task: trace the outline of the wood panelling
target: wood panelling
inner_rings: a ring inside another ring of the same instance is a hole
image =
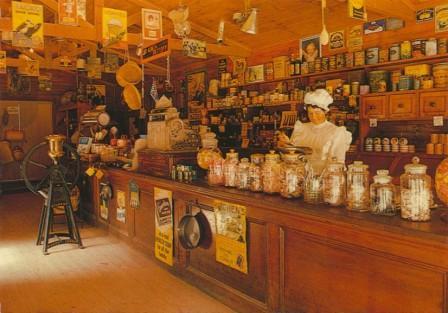
[[[413,119],[417,117],[418,113],[418,104],[416,94],[412,93],[408,94],[393,95],[389,96],[389,118],[394,119]]]
[[[424,117],[441,116],[448,116],[448,97],[446,92],[426,92],[420,94],[420,116]]]

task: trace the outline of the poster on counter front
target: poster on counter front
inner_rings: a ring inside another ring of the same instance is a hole
[[[216,225],[216,235],[215,239],[216,245],[216,261],[226,265],[234,269],[242,272],[248,274],[247,253],[246,228],[246,207],[239,205],[222,201],[215,201],[214,206]]]
[[[116,211],[117,213],[116,218],[119,222],[126,223],[126,197],[125,192],[121,190],[117,190],[117,197],[116,195],[117,201],[117,207]]]
[[[30,48],[43,49],[44,44],[43,23],[43,6],[29,3],[12,1],[12,28],[13,32],[12,45],[18,47],[25,47]]]
[[[6,51],[0,51],[0,74],[5,74],[6,72]]]
[[[144,40],[157,40],[161,39],[162,35],[162,13],[161,11],[146,9],[142,8],[142,36]]]
[[[348,11],[349,17],[356,19],[365,20],[366,18],[366,13],[364,0],[348,0]]]
[[[58,14],[59,24],[75,26],[79,25],[78,24],[78,23],[77,0],[59,0],[58,3]]]
[[[154,187],[155,214],[155,257],[159,260],[171,266],[173,265],[173,210],[172,191]]]
[[[126,48],[127,36],[127,11],[114,9],[110,8],[102,8],[102,39],[104,47],[112,46],[112,45],[116,48]]]
[[[448,5],[440,5],[442,6],[437,6],[435,9],[435,31],[438,32],[444,32],[448,31]]]
[[[138,183],[133,180],[131,180],[128,187],[129,189],[129,199],[130,207],[136,209],[140,207],[140,195]]]

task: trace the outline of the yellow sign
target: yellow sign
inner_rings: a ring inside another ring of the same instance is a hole
[[[448,5],[440,5],[442,6],[437,6],[435,9],[435,31],[437,32],[441,32],[448,31]]]
[[[20,47],[30,47],[39,49],[43,49],[44,44],[43,25],[43,6],[39,5],[22,2],[12,1],[12,28],[13,32],[12,45]]]
[[[247,274],[248,272],[246,234],[246,207],[240,205],[219,201],[215,201],[214,209],[216,222],[216,261],[224,264],[232,268]]]
[[[118,10],[109,8],[103,8],[102,13],[102,37],[104,46],[110,46],[112,45],[116,48],[126,48],[127,34],[127,12],[122,10]]]
[[[349,0],[348,3],[348,5],[349,17],[357,19],[365,20],[366,18],[366,14],[364,0]]]
[[[173,265],[173,219],[172,192],[164,189],[154,188],[155,214],[155,255],[157,259],[171,266]]]

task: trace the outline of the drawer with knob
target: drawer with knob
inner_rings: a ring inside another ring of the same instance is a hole
[[[447,92],[422,92],[420,95],[420,105],[419,109],[421,117],[448,116],[447,108],[448,110]]]
[[[418,115],[416,93],[407,93],[405,94],[398,94],[389,96],[389,119],[415,119]]]
[[[361,114],[362,118],[373,118],[382,119],[386,118],[386,106],[387,100],[386,96],[366,96],[362,98],[361,109]]]

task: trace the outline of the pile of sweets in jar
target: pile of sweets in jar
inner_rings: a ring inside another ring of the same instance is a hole
[[[368,166],[361,161],[355,161],[346,168],[344,163],[340,163],[333,159],[327,165],[320,175],[314,175],[298,155],[292,152],[283,155],[283,161],[280,160],[280,155],[271,150],[267,155],[257,154],[251,155],[251,161],[244,157],[239,163],[237,151],[232,150],[226,154],[226,159],[215,160],[209,164],[208,182],[212,185],[222,185],[255,192],[263,192],[269,194],[279,194],[285,198],[295,198],[304,197],[305,202],[312,204],[326,203],[332,206],[340,206],[345,205],[348,210],[358,212],[369,212],[376,215],[394,216],[398,214],[401,207],[401,217],[413,221],[429,221],[431,216],[430,212],[433,201],[431,186],[431,177],[426,174],[427,166],[419,163],[419,159],[415,156],[412,163],[405,166],[405,171],[400,177],[400,192],[397,192],[398,188],[392,183],[392,178],[387,170],[378,170],[373,179],[373,185],[369,182],[370,176]]]

